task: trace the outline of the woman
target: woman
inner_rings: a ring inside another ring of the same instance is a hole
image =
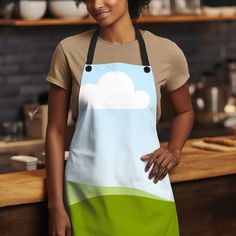
[[[143,9],[148,7],[149,1],[141,0],[84,0],[88,11],[97,22],[98,28],[63,39],[58,45],[53,56],[50,70],[46,79],[50,82],[48,126],[46,140],[48,205],[49,213],[49,235],[71,235],[78,236],[103,235],[122,236],[129,235],[144,236],[174,236],[179,235],[178,223],[174,199],[168,173],[173,168],[179,163],[182,148],[190,132],[193,122],[193,112],[187,82],[189,78],[187,63],[182,51],[173,41],[157,36],[146,30],[139,31],[133,24],[133,20],[137,18]],[[165,88],[173,114],[173,120],[170,139],[167,148],[161,148],[156,130],[156,123],[160,117],[160,86]],[[70,96],[72,94],[72,116],[76,123],[75,129],[70,147],[70,153],[64,171],[63,167],[65,135]],[[76,1],[78,5],[82,1]]]

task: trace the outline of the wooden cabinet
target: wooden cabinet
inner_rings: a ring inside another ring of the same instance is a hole
[[[179,220],[179,224],[181,236],[228,236],[235,235],[236,229],[236,190],[235,186],[236,178],[236,163],[235,152],[218,152],[194,149],[191,145],[191,143],[200,139],[192,139],[187,141],[182,153],[180,164],[171,171],[170,176]],[[40,170],[3,174],[0,175],[0,236],[14,236],[18,235],[29,236],[46,236],[48,228],[47,194],[46,189],[46,174],[45,169]],[[160,145],[166,146],[167,142]]]
[[[235,186],[236,178],[236,174],[232,175],[229,175],[198,180],[182,182],[173,184],[173,188],[179,220],[180,234],[182,236],[197,236],[201,235],[208,236],[226,236],[235,235],[236,229],[236,190]]]
[[[236,190],[235,186],[236,178],[236,174],[233,175],[229,175],[198,180],[182,182],[172,184],[175,198],[179,221],[180,235],[183,236],[197,236],[201,235],[208,236],[225,236],[234,235],[236,231]],[[48,220],[47,201],[41,201],[43,202],[25,204],[13,206],[8,206],[0,208],[0,230],[1,236],[14,236],[18,235],[31,236],[46,236],[48,228]]]

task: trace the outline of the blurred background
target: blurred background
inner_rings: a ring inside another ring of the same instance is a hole
[[[236,71],[236,46],[235,42],[236,30],[236,1],[207,0],[203,1],[189,0],[166,1],[152,0],[149,11],[144,13],[144,17],[153,16],[153,20],[149,22],[138,22],[139,27],[149,30],[157,35],[169,38],[177,43],[183,50],[187,59],[191,76],[190,81],[190,89],[196,114],[196,125],[190,137],[197,137],[204,136],[206,131],[209,135],[227,134],[231,132],[230,127],[236,124],[236,112],[234,95],[236,95],[235,77]],[[74,2],[69,0],[65,1],[56,0],[48,1],[39,0],[34,1],[30,0],[16,1],[2,0],[0,6],[1,21],[0,28],[0,83],[1,87],[0,100],[0,137],[18,134],[19,138],[26,136],[27,128],[26,119],[28,111],[32,111],[38,105],[47,104],[48,83],[44,80],[49,69],[51,57],[57,43],[63,38],[95,27],[87,13],[85,7],[80,6],[78,11],[75,7]],[[162,116],[158,126],[160,137],[163,141],[168,139],[169,128],[171,115],[167,109],[165,96],[163,93],[162,106]],[[70,25],[71,19],[81,19],[81,18],[89,20],[76,24],[73,20]],[[168,20],[169,16],[182,16],[182,22],[177,18]],[[43,19],[54,19],[54,22],[44,23]],[[163,21],[156,19],[156,16],[167,17]],[[199,15],[205,16],[202,21],[196,19]]]
[[[190,73],[189,88],[195,113],[195,123],[189,138],[199,138],[188,141],[183,151],[182,160],[170,175],[179,214],[181,235],[196,236],[230,236],[235,234],[236,189],[232,187],[236,180],[236,154],[236,12],[236,0],[152,0],[148,11],[144,12],[137,22],[139,28],[148,30],[159,36],[166,37],[176,42],[183,51],[187,59]],[[36,236],[47,235],[47,225],[48,221],[47,208],[45,160],[45,137],[47,124],[49,83],[45,79],[50,67],[51,58],[59,41],[68,36],[92,29],[97,26],[82,3],[77,10],[73,0],[0,0],[0,181],[0,234],[9,236],[13,235]],[[172,117],[164,91],[162,91],[161,109],[162,113],[160,121],[157,125],[158,135],[161,142],[168,141],[170,134],[170,128]],[[70,111],[67,124],[65,163],[68,157],[69,146],[74,129]],[[203,142],[204,138],[222,136],[221,145],[219,139],[213,140],[220,145]],[[233,134],[232,139],[224,139]]]
[[[236,123],[236,109],[235,105],[236,87],[235,83],[236,65],[236,45],[235,41],[236,31],[236,1],[207,0],[203,1],[197,0],[185,0],[168,1],[152,0],[149,11],[143,13],[143,17],[137,23],[139,27],[149,30],[157,35],[169,38],[177,43],[183,50],[187,59],[191,76],[190,81],[190,90],[196,115],[196,122],[190,137],[201,137],[207,134],[212,136],[230,134],[232,128]],[[95,27],[84,6],[76,9],[73,1],[68,0],[64,1],[58,0],[47,1],[41,0],[24,0],[20,1],[2,0],[0,6],[0,83],[1,87],[0,100],[0,138],[7,140],[27,138],[38,138],[43,137],[44,122],[31,122],[30,126],[36,123],[39,130],[32,131],[39,134],[29,134],[28,113],[34,111],[38,106],[47,104],[48,83],[44,80],[49,69],[52,54],[58,42],[65,37],[91,29]],[[171,116],[170,112],[166,107],[167,102],[163,93],[162,100],[162,115],[158,127],[161,141],[168,140]],[[46,110],[42,112],[40,108],[35,119],[41,118],[45,120]]]

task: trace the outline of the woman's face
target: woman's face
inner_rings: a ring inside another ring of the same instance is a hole
[[[97,22],[100,26],[106,26],[110,25],[114,23],[126,14],[129,14],[128,7],[128,0],[84,0],[85,5],[86,3],[87,9],[90,14]]]

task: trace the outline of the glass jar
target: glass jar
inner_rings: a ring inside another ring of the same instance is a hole
[[[228,64],[228,74],[230,81],[231,88],[232,94],[232,96],[236,97],[236,62],[232,62]]]

